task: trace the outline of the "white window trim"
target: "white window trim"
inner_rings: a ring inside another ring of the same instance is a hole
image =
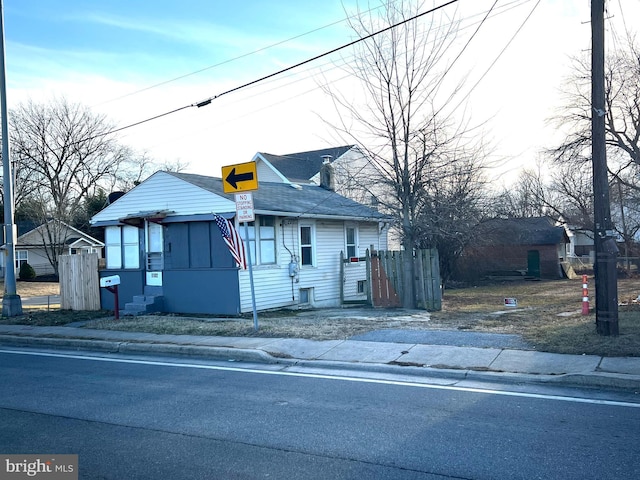
[[[350,258],[348,250],[349,245],[354,245],[355,254],[352,256],[359,257],[359,229],[357,224],[347,223],[344,227],[344,232],[345,252],[346,258]],[[348,242],[348,229],[354,229],[354,244],[349,244]]]
[[[257,215],[254,222],[248,222],[254,224],[248,226],[249,230],[253,229],[254,234],[252,239],[245,238],[246,229],[243,222],[238,227],[238,231],[244,243],[246,249],[250,249],[253,242],[254,246],[254,250],[251,253],[251,258],[252,266],[274,266],[278,264],[278,217],[268,215],[264,216]],[[273,228],[274,238],[263,240],[260,236],[260,218],[273,218]],[[274,254],[274,261],[272,262],[262,263],[261,241],[268,241],[273,242]]]
[[[312,268],[317,266],[317,260],[316,231],[316,227],[315,223],[304,222],[299,224],[298,229],[298,240],[299,248],[300,268]],[[303,257],[302,252],[302,246],[311,246],[311,264],[303,265],[302,261]],[[302,239],[301,230],[305,227],[310,228],[311,244],[302,244]]]
[[[14,259],[16,270],[20,269],[21,265],[20,261],[24,260],[25,263],[29,263],[28,258],[29,260],[29,254],[28,250],[22,249],[16,249],[15,252],[15,257]],[[20,254],[21,254],[23,253],[25,254],[25,258],[20,258]]]
[[[126,269],[131,270],[140,270],[140,265],[139,250],[140,232],[137,227],[129,226],[110,226],[105,228],[105,247],[106,265],[107,269],[114,270]],[[136,230],[137,234],[137,242],[124,242],[124,231],[125,227],[131,231]],[[131,257],[126,257],[125,248],[135,248],[135,256]],[[126,258],[134,258],[135,262],[131,265],[125,263]],[[117,231],[116,239],[111,235]],[[113,257],[114,252],[118,252],[116,257]]]

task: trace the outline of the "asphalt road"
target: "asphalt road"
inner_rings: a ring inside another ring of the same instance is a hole
[[[265,365],[248,371],[230,364],[108,356],[103,358],[54,356],[0,350],[0,453],[78,453],[81,479],[360,479],[636,479],[640,468],[640,408],[637,402],[592,400],[587,391],[579,398],[501,392],[492,390],[460,389],[402,381],[356,378],[337,379],[323,374],[285,374]]]

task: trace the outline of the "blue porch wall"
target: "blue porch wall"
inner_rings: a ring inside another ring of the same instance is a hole
[[[240,314],[240,298],[238,269],[214,221],[185,221],[165,224],[163,230],[164,243],[163,247],[164,263],[162,288],[164,312],[196,314],[235,315]],[[124,309],[125,304],[133,301],[133,297],[144,293],[146,272],[142,269],[137,270],[123,269],[109,269],[99,271],[100,277],[120,274],[119,299],[120,309]],[[101,287],[101,305],[103,309],[114,310],[114,294]],[[144,230],[140,232],[140,265],[145,265],[144,250]]]
[[[119,307],[122,311],[126,302],[132,302],[134,295],[141,295],[144,288],[144,282],[145,272],[140,270],[131,270],[116,269],[112,270],[103,270],[99,271],[99,278],[115,275],[120,275],[121,284],[118,287],[119,303]],[[115,298],[114,294],[110,292],[105,288],[100,288],[100,292],[101,308],[107,310],[114,310]]]
[[[237,316],[240,311],[238,274],[236,269],[208,269],[204,270],[183,270],[163,271],[164,308],[170,312],[192,313],[196,314],[200,313]]]

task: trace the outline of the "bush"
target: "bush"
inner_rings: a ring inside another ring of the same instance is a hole
[[[32,266],[25,262],[21,266],[19,272],[19,279],[22,280],[31,280],[35,278],[36,278],[36,273]]]

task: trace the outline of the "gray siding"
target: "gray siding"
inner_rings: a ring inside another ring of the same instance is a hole
[[[259,310],[299,305],[299,289],[313,288],[312,307],[334,307],[340,305],[340,251],[346,251],[345,236],[345,221],[322,221],[277,219],[277,265],[261,266],[254,266],[253,271],[256,302]],[[301,267],[297,278],[292,281],[288,268],[291,257],[289,250],[300,258],[298,231],[300,224],[315,225],[315,265]],[[385,229],[380,235],[378,223],[358,222],[358,255],[363,257],[370,245],[379,250],[387,249]],[[249,275],[249,271],[240,271],[240,288],[242,303],[242,312],[250,312],[252,308]],[[357,288],[357,281],[348,287],[352,292]],[[365,269],[363,264],[348,267],[356,269]]]

